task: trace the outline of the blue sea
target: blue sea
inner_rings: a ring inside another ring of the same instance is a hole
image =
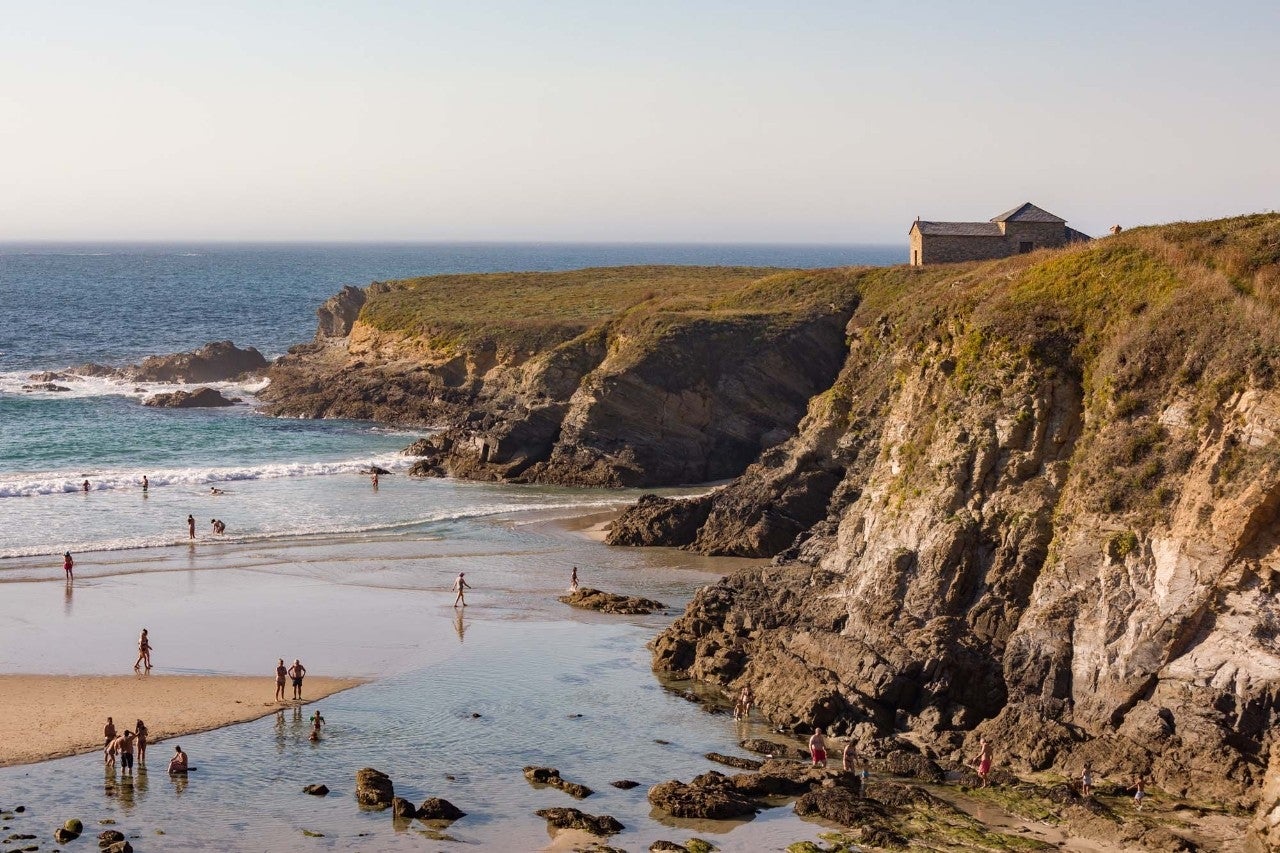
[[[439,484],[430,496],[349,495],[359,471],[373,463],[399,471],[406,465],[398,453],[415,435],[369,423],[276,420],[253,412],[253,385],[226,388],[248,402],[232,409],[173,411],[144,408],[141,399],[168,388],[103,380],[58,382],[70,391],[24,391],[32,374],[92,362],[119,366],[155,354],[185,351],[217,339],[255,346],[270,358],[313,336],[316,306],[345,285],[440,273],[563,269],[630,264],[746,265],[808,268],[901,262],[901,247],[805,245],[497,244],[340,245],[58,244],[0,245],[0,558],[173,545],[185,541],[188,512],[198,518],[202,536],[214,516],[227,522],[229,538],[263,538],[390,529],[500,511],[597,501],[599,496],[578,492]],[[152,487],[144,496],[138,483],[147,475]],[[210,495],[214,483],[228,494]]]

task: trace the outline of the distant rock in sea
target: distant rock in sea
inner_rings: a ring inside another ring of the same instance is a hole
[[[201,387],[192,392],[180,391],[169,393],[160,393],[144,401],[144,406],[166,408],[196,408],[225,407],[234,405],[237,400],[226,398],[217,390],[205,387]]]

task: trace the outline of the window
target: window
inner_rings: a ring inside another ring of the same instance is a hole
[[[920,265],[919,256],[919,250],[913,250],[912,265]]]
[[[1033,251],[1034,247],[1034,242],[1030,241],[1020,241],[1018,250],[1021,255]]]

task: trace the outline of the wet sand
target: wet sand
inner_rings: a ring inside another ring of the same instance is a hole
[[[274,678],[261,676],[85,675],[0,675],[0,767],[30,763],[102,749],[101,731],[107,717],[112,716],[119,731],[132,728],[137,718],[148,722],[151,743],[257,719],[298,703],[266,701],[273,696]],[[362,680],[308,676],[304,681],[304,700],[309,703],[361,684]],[[151,755],[153,762],[163,753],[166,760],[172,749],[166,747]]]

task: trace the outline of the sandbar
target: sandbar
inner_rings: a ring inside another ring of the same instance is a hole
[[[151,743],[260,718],[297,703],[273,702],[274,678],[257,676],[192,675],[0,675],[0,767],[37,762],[100,749],[104,743],[101,734],[107,717],[112,715],[118,730],[131,729],[138,718],[146,721]],[[361,679],[308,676],[304,683],[304,702],[313,702],[364,683]],[[150,757],[156,760],[172,751],[171,747]]]

